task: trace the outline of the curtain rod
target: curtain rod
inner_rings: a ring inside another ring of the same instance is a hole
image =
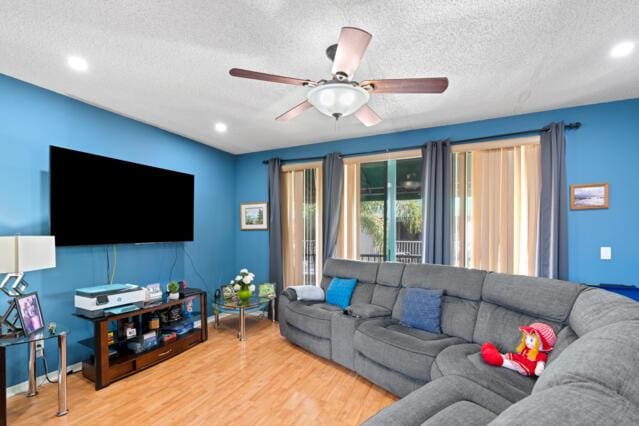
[[[520,131],[484,136],[458,140],[451,140],[451,143],[457,144],[483,141],[489,139],[498,139],[535,133],[540,133],[545,130],[543,128]],[[421,145],[384,149],[362,152],[343,154],[340,156],[343,158],[358,156],[369,155],[419,149],[424,145]],[[293,158],[287,159],[281,159],[281,163],[288,162],[304,162],[322,160],[325,156],[316,156],[314,157]],[[578,129],[582,126],[581,122],[575,122],[564,125],[565,130]],[[268,164],[268,160],[264,160],[262,164]]]

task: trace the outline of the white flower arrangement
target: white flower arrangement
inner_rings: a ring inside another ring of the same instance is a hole
[[[233,287],[234,291],[237,292],[243,289],[248,288],[251,294],[254,293],[256,288],[253,282],[256,276],[246,268],[242,268],[239,273],[234,279],[229,282]]]

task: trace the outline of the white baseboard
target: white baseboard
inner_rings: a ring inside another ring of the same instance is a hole
[[[25,394],[28,390],[28,381],[25,381],[7,388],[7,398],[9,398],[21,394]],[[67,367],[69,372],[77,373],[82,370],[82,362],[78,362]],[[47,384],[45,375],[42,375],[36,378],[36,383],[40,384],[41,383],[46,382]],[[58,376],[58,370],[49,372],[49,377],[55,380]]]
[[[7,398],[26,393],[28,389],[28,381],[25,381],[7,388]],[[79,362],[68,366],[68,371],[75,373],[82,371],[82,362]],[[42,376],[37,377],[36,382],[39,384],[46,381],[45,375],[40,375]],[[52,378],[57,378],[58,370],[49,372],[49,376]],[[207,318],[207,323],[213,323],[215,319],[213,315]],[[225,313],[220,313],[220,319],[233,314]],[[254,312],[252,313],[246,313],[249,315],[259,315],[259,312]]]

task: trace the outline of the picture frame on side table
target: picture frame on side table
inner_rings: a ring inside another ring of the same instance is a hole
[[[19,317],[23,327],[23,331],[25,335],[29,336],[39,332],[44,329],[45,325],[37,292],[21,295],[16,297],[16,303]]]
[[[240,226],[241,230],[268,230],[268,202],[253,202],[251,203],[241,203],[240,208]]]
[[[570,198],[571,210],[607,209],[609,206],[609,187],[607,183],[595,183],[591,184],[586,184],[570,185]]]

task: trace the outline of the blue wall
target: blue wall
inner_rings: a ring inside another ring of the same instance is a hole
[[[55,145],[179,171],[195,175],[195,238],[193,242],[174,244],[118,245],[118,266],[115,281],[143,284],[154,282],[166,283],[177,251],[177,262],[173,275],[174,279],[186,279],[190,286],[212,290],[214,285],[234,275],[235,258],[233,244],[236,208],[229,203],[223,209],[220,200],[234,200],[235,160],[234,156],[161,130],[82,103],[37,87],[0,75],[0,235],[23,234],[48,234],[48,208],[49,200],[48,177],[49,145]],[[93,334],[90,324],[72,316],[74,288],[106,283],[106,246],[57,248],[57,267],[50,270],[28,273],[26,277],[32,289],[39,292],[45,321],[55,321],[70,327],[69,348],[69,365],[89,356],[89,351],[76,342]],[[26,380],[26,346],[8,351],[9,385]],[[53,341],[46,346],[48,362],[53,369],[57,368],[57,352]],[[179,207],[166,200],[158,209]],[[7,298],[0,296],[0,307],[3,311]],[[207,282],[202,282],[194,270],[194,265]],[[114,203],[111,208],[128,208]],[[188,251],[193,260],[193,265],[184,251]]]
[[[639,284],[636,243],[639,233],[639,197],[632,192],[639,183],[639,99],[543,112],[405,132],[351,139],[243,155],[238,157],[236,173],[236,204],[247,201],[266,200],[268,196],[267,169],[260,161],[273,157],[288,158],[323,155],[332,151],[350,153],[419,145],[430,140],[449,138],[454,140],[538,128],[554,121],[582,121],[582,129],[567,131],[567,176],[569,184],[603,182],[610,183],[610,209],[569,212],[569,279],[590,283],[626,283]],[[255,272],[258,280],[268,279],[268,233],[236,230],[236,266],[249,268]],[[599,261],[599,246],[612,245],[613,261]],[[328,118],[325,125],[333,126]]]

